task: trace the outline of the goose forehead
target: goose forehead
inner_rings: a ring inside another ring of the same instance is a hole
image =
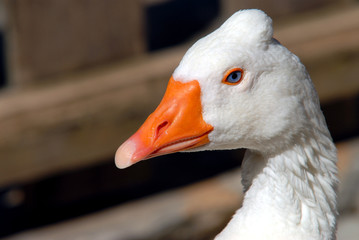
[[[186,53],[179,65],[176,69],[173,75],[175,79],[184,82],[188,81],[195,80],[201,81],[202,79],[208,81],[211,79],[216,79],[224,75],[230,69],[239,67],[243,69],[250,69],[254,64],[258,64],[253,59],[252,54],[248,53],[247,50],[242,48],[238,46],[234,47],[228,46],[221,46],[221,44],[213,48],[207,47],[201,44],[193,47]]]
[[[215,54],[215,52],[200,52],[199,54],[187,56],[183,58],[183,59],[177,68],[174,73],[174,77],[176,80],[185,81],[198,80],[212,78],[219,75],[223,74],[231,64],[230,59],[223,54],[223,52],[219,54]]]

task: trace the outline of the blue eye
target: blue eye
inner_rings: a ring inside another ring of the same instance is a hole
[[[241,78],[242,73],[239,71],[234,71],[236,72],[232,72],[227,78],[227,82],[232,83],[237,83]]]
[[[226,75],[222,82],[231,85],[235,85],[237,84],[242,80],[243,70],[239,68],[235,68],[235,69],[230,70]]]

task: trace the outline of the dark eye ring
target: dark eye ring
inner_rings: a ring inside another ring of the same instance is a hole
[[[240,68],[236,68],[229,70],[225,75],[222,81],[224,83],[230,85],[235,85],[241,82],[241,81],[243,77],[243,70]]]

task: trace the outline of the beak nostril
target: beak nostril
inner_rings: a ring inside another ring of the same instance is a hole
[[[156,130],[155,136],[155,140],[157,140],[168,127],[169,125],[168,121],[165,121],[160,124],[158,126]]]

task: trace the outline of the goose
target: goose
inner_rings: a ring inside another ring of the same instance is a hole
[[[335,239],[337,211],[336,207],[337,169],[336,165],[337,159],[336,149],[321,111],[318,97],[309,75],[300,60],[273,37],[272,19],[261,10],[249,9],[236,12],[216,30],[196,42],[186,53],[169,80],[165,94],[159,105],[138,130],[118,148],[115,157],[116,166],[121,169],[143,160],[166,154],[177,152],[235,149],[242,148],[246,149],[241,169],[244,192],[244,199],[241,207],[236,212],[223,231],[216,236],[216,240],[279,239],[331,240]]]

